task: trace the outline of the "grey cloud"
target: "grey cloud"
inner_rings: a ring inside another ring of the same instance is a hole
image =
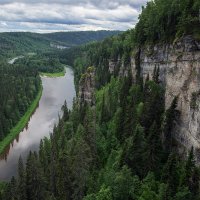
[[[125,30],[130,28],[134,26],[137,21],[140,10],[141,5],[145,4],[147,0],[103,0],[99,1],[95,0],[30,0],[0,0],[0,31],[11,30],[24,30],[40,32],[59,30],[65,31],[74,30],[89,30],[114,29]]]
[[[146,3],[147,0],[1,0],[0,3],[1,4],[7,4],[15,2],[16,3],[36,4],[40,3],[55,4],[75,5],[81,5],[83,6],[88,4],[93,5],[100,8],[106,8],[113,9],[121,5],[130,5],[130,6],[138,9],[139,8]]]

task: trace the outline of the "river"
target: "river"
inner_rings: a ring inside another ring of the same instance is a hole
[[[19,156],[21,155],[25,162],[25,159],[30,150],[33,151],[37,151],[39,147],[40,140],[45,137],[49,137],[49,134],[53,131],[54,124],[58,122],[59,114],[61,115],[61,107],[66,99],[69,108],[73,107],[72,106],[73,99],[75,96],[74,77],[73,72],[70,68],[66,68],[66,72],[65,76],[56,78],[52,78],[42,77],[43,92],[40,100],[39,105],[35,112],[32,116],[27,126],[19,135],[7,149],[3,155],[1,155],[0,166],[0,180],[9,180],[13,176],[17,175],[17,168]]]
[[[8,61],[9,64],[14,64],[15,61],[21,58],[23,58],[25,57],[21,55],[21,56],[16,57],[9,60]]]

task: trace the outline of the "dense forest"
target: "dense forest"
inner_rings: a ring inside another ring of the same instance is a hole
[[[163,97],[164,91],[158,82],[158,75],[155,74],[154,80],[146,80],[144,85],[138,84],[132,84],[131,76],[124,78],[112,78],[109,84],[97,91],[96,96],[96,107],[91,107],[86,104],[80,108],[75,100],[72,112],[67,109],[66,103],[63,107],[64,114],[62,118],[49,139],[41,140],[39,153],[34,152],[30,152],[25,166],[21,158],[19,160],[18,173],[18,177],[12,178],[11,182],[3,187],[2,199],[79,199],[90,200],[99,199],[103,200],[120,199],[156,200],[171,199],[175,200],[190,199],[199,199],[199,169],[195,166],[195,162],[192,148],[187,161],[182,161],[175,152],[171,151],[170,143],[163,147],[160,136],[161,132],[168,132],[176,115],[176,98],[168,110],[164,111]]]
[[[3,59],[7,57],[24,54],[31,53],[33,52],[38,54],[46,52],[54,52],[55,50],[54,48],[50,46],[51,43],[55,44],[59,44],[66,45],[69,47],[87,43],[88,42],[95,41],[99,41],[109,36],[116,35],[120,32],[118,31],[87,31],[83,32],[72,32],[54,33],[44,34],[25,32],[10,32],[0,33],[0,58]]]
[[[109,71],[109,59],[116,60],[120,59],[126,66],[130,65],[130,58],[133,54],[137,58],[139,48],[143,45],[159,42],[172,42],[178,38],[190,34],[199,40],[200,24],[198,17],[198,12],[200,4],[199,0],[156,0],[148,3],[143,9],[135,28],[119,35],[108,38],[102,42],[85,45],[61,52],[57,55],[62,63],[71,64],[74,68],[77,93],[79,88],[79,81],[84,79],[91,71],[95,72],[95,105],[87,102],[80,102],[80,98],[74,99],[73,110],[68,110],[66,103],[62,106],[63,114],[49,139],[45,138],[41,141],[39,152],[30,152],[26,163],[19,157],[18,176],[12,178],[10,182],[1,184],[1,199],[6,200],[45,200],[123,200],[200,200],[200,169],[196,164],[192,147],[185,161],[181,158],[172,147],[173,140],[171,134],[174,121],[179,114],[177,108],[177,98],[174,99],[169,109],[165,110],[164,103],[165,90],[159,80],[159,68],[155,68],[153,73],[144,80],[140,75],[140,62],[137,63],[137,72],[135,80],[129,70],[127,76],[119,76],[119,68],[115,69],[112,76]]]
[[[0,103],[1,101],[0,107],[0,111],[1,115],[0,120],[0,140],[1,142],[8,133],[16,124],[19,120],[25,113],[36,96],[41,88],[41,83],[38,72],[35,68],[30,68],[25,65],[10,65],[6,63],[1,63],[0,66]]]
[[[39,72],[50,73],[55,73],[63,71],[63,66],[59,60],[57,56],[53,56],[54,52],[46,54],[41,53],[38,55],[31,56],[27,56],[23,58],[19,59],[14,63],[19,66],[21,65],[25,65],[28,67],[33,68]]]
[[[2,88],[0,91],[0,103],[1,101],[0,110],[1,115],[0,120],[0,139],[1,145],[0,149],[2,150],[2,144],[6,145],[11,140],[7,138],[11,138],[11,129],[16,128],[15,135],[20,131],[22,127],[19,130],[15,127],[28,110],[38,94],[41,89],[41,81],[39,75],[40,72],[47,73],[55,73],[64,72],[64,66],[59,60],[58,56],[60,51],[57,49],[50,47],[50,42],[55,41],[48,38],[44,34],[30,33],[11,32],[9,33],[0,33],[0,72],[1,70],[0,79],[0,87]],[[90,32],[82,36],[82,39],[86,38],[82,43],[86,41],[95,40],[99,40],[107,35],[118,34],[116,32],[101,31],[98,35],[98,31],[96,32]],[[13,57],[23,55],[20,59],[16,59],[12,65],[9,64],[8,60]],[[70,37],[72,42],[76,41],[80,37],[80,33]],[[54,36],[59,33],[53,34]],[[48,34],[49,37],[52,34]],[[5,139],[6,135],[8,137]]]
[[[153,43],[151,42],[173,41],[185,35],[189,35],[189,34],[193,35],[196,39],[200,39],[199,30],[199,26],[200,22],[199,17],[199,12],[200,2],[197,0],[166,0],[168,1],[162,0],[152,1],[148,2],[146,7],[142,12],[139,18],[139,21],[136,27],[135,32],[135,41],[140,45],[146,43],[144,42]]]
[[[9,58],[11,57],[34,52],[34,53],[38,53],[51,50],[50,47],[50,43],[48,39],[46,39],[42,38],[39,34],[33,33],[26,33],[11,32],[7,33],[0,33],[0,58],[2,59]]]

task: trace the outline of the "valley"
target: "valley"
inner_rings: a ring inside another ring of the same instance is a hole
[[[15,90],[21,89],[21,85],[25,84],[24,85],[24,90],[20,92],[23,95],[27,95],[30,99],[23,97],[15,96],[20,94],[18,92],[14,93],[13,94],[11,90],[10,96],[4,95],[5,100],[1,107],[1,111],[3,115],[0,120],[1,120],[0,127],[0,134],[1,138],[0,143],[0,151],[1,157],[7,161],[7,151],[15,142],[15,138],[19,139],[20,132],[29,124],[29,120],[37,108],[39,104],[41,96],[43,97],[43,85],[42,81],[44,81],[45,77],[56,78],[61,77],[61,81],[64,78],[68,80],[71,73],[67,74],[65,73],[70,69],[58,61],[57,55],[60,52],[55,49],[51,49],[51,48],[47,42],[51,40],[39,34],[33,33],[0,33],[0,38],[3,42],[1,43],[3,52],[0,56],[4,56],[0,62],[0,69],[2,70],[2,74],[1,85],[5,81],[9,80],[7,76],[12,80],[16,80],[16,76],[22,69],[22,73],[25,73],[24,67],[28,72],[28,67],[32,68],[29,73],[34,73],[33,77],[28,80],[26,76],[29,74],[20,74],[19,80],[19,84],[16,84],[14,89]],[[26,51],[27,46],[31,46],[34,52],[28,53]],[[90,32],[87,36],[94,35],[91,40],[95,40],[95,32]],[[10,72],[17,73],[13,76],[5,73],[9,70]],[[14,49],[10,47],[15,45],[15,54],[9,53]],[[29,91],[27,83],[32,87],[31,89],[35,92]],[[57,109],[57,114],[61,108],[64,101],[61,104]],[[1,90],[2,96],[7,90]],[[101,37],[105,37],[106,33],[102,32],[100,34],[105,34]],[[9,115],[10,111],[14,113],[10,117]],[[61,83],[60,87],[64,90],[64,87]],[[16,55],[21,54],[13,58],[9,57]],[[17,98],[17,102],[12,100]],[[115,35],[115,32],[110,33]],[[53,53],[56,55],[52,57]],[[79,37],[78,33],[76,37]],[[39,41],[40,45],[37,45]],[[7,84],[6,87],[10,87]],[[4,71],[7,67],[8,69]],[[20,156],[19,154],[16,158]],[[15,161],[15,166],[17,163]],[[69,102],[70,104],[73,102]],[[48,131],[45,133],[49,133]]]
[[[144,2],[140,1],[119,1],[99,2],[95,1],[61,2],[48,1],[52,8],[43,1],[39,3],[26,3],[22,0],[22,4],[30,9],[43,6],[54,10],[53,17],[46,19],[50,12],[45,12],[45,18],[42,25],[46,33],[12,32],[0,33],[0,149],[2,153],[0,158],[0,200],[200,200],[200,124],[200,27],[199,12],[200,4],[199,0],[159,0]],[[99,30],[106,26],[112,30],[118,23],[120,28],[127,31],[97,31],[57,32],[53,33],[52,24],[55,28],[68,27],[78,30],[82,27],[90,30],[92,26]],[[31,118],[25,121],[8,143],[6,139],[21,120],[27,116]],[[42,26],[32,9],[32,23],[28,24]],[[69,13],[75,17],[64,18]],[[70,8],[65,14],[62,10],[66,8]],[[9,25],[3,22],[0,26]],[[80,14],[75,16],[71,12]]]
[[[30,151],[38,151],[40,142],[44,137],[49,138],[52,132],[54,127],[58,122],[59,117],[62,117],[62,112],[61,108],[65,101],[66,101],[69,108],[72,108],[72,103],[75,96],[75,91],[73,77],[73,71],[67,67],[65,76],[60,78],[50,78],[42,77],[42,84],[43,90],[37,107],[35,111],[31,116],[23,131],[21,131],[11,143],[5,148],[4,152],[1,152],[0,159],[0,180],[9,180],[13,175],[14,177],[17,173],[18,158],[21,156],[25,160]]]

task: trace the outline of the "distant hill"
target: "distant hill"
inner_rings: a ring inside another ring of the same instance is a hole
[[[8,32],[0,33],[0,57],[9,57],[13,55],[17,55],[23,53],[34,52],[38,52],[50,50],[54,49],[53,47],[57,45],[61,45],[69,47],[80,45],[93,41],[98,41],[102,40],[107,37],[118,34],[121,32],[119,31],[83,31],[81,32],[61,32],[44,34],[25,32]]]
[[[99,41],[104,39],[107,37],[119,34],[122,31],[107,31],[103,30],[105,31],[89,31],[71,32],[57,32],[55,33],[43,34],[45,37],[53,41],[62,43],[63,45],[72,46],[80,45],[93,41]]]
[[[40,51],[46,49],[44,50],[50,49],[50,44],[49,40],[42,37],[41,36],[41,35],[36,33],[20,32],[6,32],[4,33],[0,33],[0,56],[3,57],[8,57],[20,54],[26,52],[35,52]]]

